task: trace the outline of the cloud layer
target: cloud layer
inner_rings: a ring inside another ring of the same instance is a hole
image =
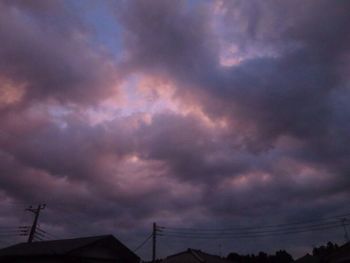
[[[0,8],[0,157],[0,205],[5,212],[0,218],[1,226],[22,224],[13,204],[34,204],[45,201],[48,205],[42,216],[42,227],[61,237],[106,233],[114,233],[133,248],[148,234],[152,222],[183,227],[221,227],[284,223],[348,212],[350,138],[349,76],[350,62],[349,2],[343,1],[218,1],[120,1],[101,3],[90,1],[83,5],[78,2],[48,1],[0,1]],[[263,239],[242,244],[235,242],[222,245],[225,252],[236,250],[244,253],[285,248],[297,254],[317,243],[342,239],[341,229],[332,232],[307,234],[299,238]],[[161,256],[192,245],[217,253],[217,241],[179,243],[164,239]],[[96,40],[103,34],[104,20],[119,33],[105,37],[111,42]],[[146,259],[149,255],[147,249],[140,252]],[[110,47],[118,41],[120,46]]]

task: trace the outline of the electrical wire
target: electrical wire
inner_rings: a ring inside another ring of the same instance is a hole
[[[348,216],[350,216],[350,212],[346,214],[337,215],[329,217],[328,217],[321,219],[316,219],[300,221],[288,223],[281,224],[265,225],[259,226],[245,227],[241,227],[221,228],[223,229],[217,228],[187,228],[177,227],[159,226],[157,227],[161,230],[165,229],[174,230],[180,230],[207,231],[223,231],[238,230],[247,229],[245,230],[251,229],[272,228],[288,226],[295,225],[310,224],[310,223],[326,221],[338,219],[338,220]]]
[[[46,240],[41,237],[38,237],[36,234],[38,233],[34,234],[34,240],[43,241],[44,241]]]
[[[60,239],[59,238],[59,237],[55,235],[50,233],[50,232],[44,230],[38,227],[37,230],[43,234],[49,237],[50,238]]]
[[[2,226],[0,227],[0,231],[3,230],[16,229],[20,228],[17,226]]]
[[[310,225],[305,225],[290,227],[279,228],[266,230],[254,230],[256,231],[241,229],[243,230],[238,230],[238,229],[234,231],[233,230],[227,231],[219,230],[215,232],[211,231],[210,232],[204,231],[182,231],[184,230],[177,231],[164,229],[160,233],[178,234],[182,234],[184,235],[189,234],[189,235],[193,234],[198,235],[213,235],[217,234],[224,235],[236,235],[243,234],[241,235],[258,234],[264,234],[273,233],[286,232],[295,231],[306,230],[321,227],[325,227],[342,226],[342,222],[338,222],[334,221],[336,222],[329,222]]]
[[[36,235],[40,237],[44,237],[42,238],[46,237],[46,235],[37,231],[36,231],[34,235]]]
[[[153,234],[151,234],[151,235],[147,237],[144,241],[133,250],[135,252],[145,245],[150,239],[151,237],[152,239]]]
[[[343,217],[346,215],[340,215],[323,219],[303,221],[283,224],[270,225],[250,227],[241,227],[221,229],[197,228],[180,228],[172,227],[158,226],[157,230],[157,235],[167,237],[169,237],[199,239],[212,239],[235,238],[253,238],[296,234],[317,231],[321,231],[343,227],[350,225],[350,223],[344,224],[345,220],[339,221],[339,217]]]
[[[250,235],[238,235],[224,236],[220,235],[204,236],[187,235],[167,234],[162,234],[159,236],[172,237],[181,238],[200,239],[238,239],[251,238],[268,237],[286,235],[301,233],[317,231],[323,230],[327,230],[337,228],[340,226],[332,226],[334,227],[322,228],[315,229],[309,230],[299,231],[270,234]]]

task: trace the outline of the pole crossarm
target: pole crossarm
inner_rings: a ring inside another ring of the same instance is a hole
[[[25,210],[31,212],[34,214],[34,220],[29,234],[27,242],[30,243],[33,241],[34,237],[35,237],[38,220],[40,213],[41,210],[45,209],[46,205],[47,204],[39,204],[36,209],[31,206]]]

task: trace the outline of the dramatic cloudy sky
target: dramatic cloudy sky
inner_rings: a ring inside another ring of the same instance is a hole
[[[23,211],[29,204],[47,203],[40,219],[40,227],[61,238],[111,233],[133,249],[150,234],[152,221],[167,226],[217,228],[287,223],[325,217],[349,212],[350,162],[350,1],[335,0],[248,0],[176,1],[170,0],[102,1],[80,0],[69,1],[19,0],[0,0],[0,227],[31,224],[32,214]],[[297,254],[329,240],[343,242],[343,229],[334,229],[327,232],[241,240],[185,240],[160,237],[159,252],[161,257],[188,247],[200,248],[212,253],[272,251],[282,248]],[[146,259],[150,258],[150,248],[149,243],[137,252]],[[1,246],[26,238],[1,238]]]

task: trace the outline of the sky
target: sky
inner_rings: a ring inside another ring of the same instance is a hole
[[[105,234],[113,234],[132,249],[148,237],[152,230],[152,222],[168,227],[216,229],[282,224],[305,220],[324,219],[331,216],[349,213],[350,181],[350,31],[350,1],[336,0],[249,0],[174,1],[170,0],[101,0],[0,0],[0,229],[31,224],[33,215],[24,209],[30,205],[47,204],[40,216],[40,227],[55,237],[64,238]],[[273,252],[283,248],[298,256],[327,241],[344,242],[343,228],[291,235],[243,239],[198,240],[159,236],[158,256],[163,257],[191,247],[222,255],[235,251],[239,253]],[[0,247],[24,240],[26,237],[0,236]],[[149,242],[137,252],[144,259],[150,259],[151,249]]]

